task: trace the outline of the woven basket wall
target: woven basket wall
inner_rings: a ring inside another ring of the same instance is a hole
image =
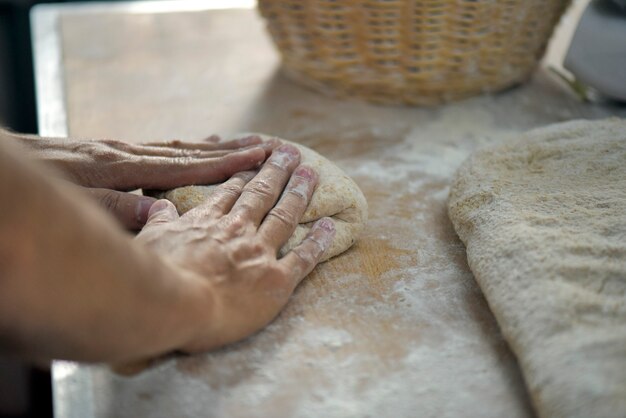
[[[416,105],[432,105],[463,98],[483,92],[494,92],[527,80],[539,61],[555,25],[570,0],[270,0],[259,0],[258,4],[274,41],[282,55],[285,72],[291,77],[313,88],[333,95],[358,97],[377,103],[402,103]]]

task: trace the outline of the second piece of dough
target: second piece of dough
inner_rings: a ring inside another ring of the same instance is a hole
[[[507,340],[518,357],[532,399],[541,417],[626,417],[626,120],[610,119],[603,121],[575,121],[531,131],[515,142],[477,152],[462,165],[451,188],[448,212],[456,230],[466,246],[469,265],[486,297]]]

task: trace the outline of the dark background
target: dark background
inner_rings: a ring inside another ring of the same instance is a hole
[[[0,126],[8,127],[14,130],[22,132],[35,133],[37,130],[33,67],[29,17],[30,10],[33,5],[43,3],[67,3],[71,0],[0,0]]]

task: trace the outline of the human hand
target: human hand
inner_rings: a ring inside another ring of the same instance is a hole
[[[113,140],[85,141],[23,138],[31,149],[36,158],[52,164],[63,171],[71,181],[86,188],[87,194],[96,200],[117,218],[127,229],[140,229],[147,219],[149,208],[157,199],[123,192],[139,188],[164,190],[191,184],[211,184],[221,182],[237,172],[257,168],[280,142],[276,139],[264,142],[257,135],[220,143],[218,137],[212,136],[202,143],[188,143],[176,141],[135,145]]]
[[[334,223],[328,218],[318,220],[304,241],[281,259],[277,258],[278,251],[293,233],[312,196],[318,177],[311,167],[298,166],[300,158],[298,149],[290,145],[282,145],[274,151],[256,177],[252,172],[238,173],[217,188],[206,203],[180,216],[173,205],[166,200],[158,201],[151,207],[147,224],[135,239],[159,254],[183,276],[198,286],[199,301],[194,309],[197,326],[192,327],[193,331],[180,345],[180,351],[191,352],[210,350],[245,338],[268,324],[282,309],[298,283],[313,269],[332,242],[335,232]]]

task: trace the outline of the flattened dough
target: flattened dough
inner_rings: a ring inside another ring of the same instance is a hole
[[[281,257],[297,245],[304,239],[314,222],[323,217],[329,216],[335,221],[336,234],[332,245],[323,256],[322,262],[345,251],[353,245],[367,218],[367,203],[363,194],[355,182],[344,173],[341,169],[324,157],[312,150],[299,144],[291,143],[301,151],[301,162],[311,166],[316,169],[319,175],[318,186],[307,209],[296,230],[289,240],[280,250]],[[204,202],[216,186],[187,186],[165,192],[162,196],[173,203],[181,214]],[[263,135],[259,135],[265,139],[270,137]],[[285,143],[291,142],[280,139]]]
[[[610,119],[598,122],[578,121],[561,124],[530,132],[514,143],[478,152],[461,166],[452,187],[449,202],[449,215],[458,234],[465,244],[470,267],[485,294],[503,332],[518,358],[535,407],[541,417],[626,417],[626,120]]]

